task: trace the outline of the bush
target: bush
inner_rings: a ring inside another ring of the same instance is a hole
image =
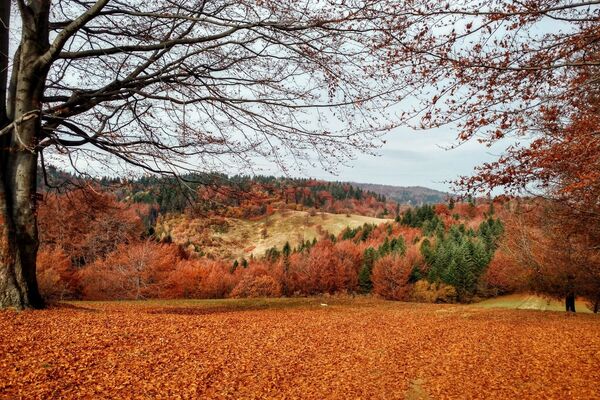
[[[50,301],[61,300],[74,297],[77,290],[78,281],[71,264],[71,260],[61,247],[53,249],[47,248],[43,248],[38,252],[37,259],[37,279],[40,292],[44,299]]]
[[[373,288],[374,293],[387,299],[394,300],[408,300],[411,290],[410,277],[414,268],[422,262],[419,252],[415,247],[411,247],[405,256],[394,254],[387,255],[377,260],[374,264],[372,276]]]
[[[456,290],[453,286],[442,283],[431,283],[425,280],[421,280],[415,283],[410,297],[413,301],[431,303],[452,303],[456,302],[458,298],[458,294]]]
[[[281,296],[281,285],[272,277],[266,274],[257,276],[249,274],[246,274],[235,287],[231,293],[231,297],[240,298],[272,297],[277,297]]]

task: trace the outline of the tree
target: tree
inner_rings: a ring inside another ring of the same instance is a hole
[[[411,30],[390,33],[390,40],[400,43],[413,58],[415,75],[428,76],[429,84],[421,88],[422,108],[418,109],[421,127],[436,127],[451,124],[459,129],[459,141],[477,139],[489,143],[511,134],[530,134],[537,131],[540,114],[556,106],[561,110],[557,118],[561,118],[576,109],[591,87],[595,87],[599,63],[597,19],[599,14],[596,1],[547,0],[527,2],[516,0],[498,0],[492,1],[462,0],[454,2],[441,2],[432,0],[412,4],[411,15],[416,16]],[[431,29],[435,20],[436,29]]]
[[[375,261],[372,274],[373,288],[373,292],[387,299],[396,300],[408,300],[411,287],[410,281],[411,273],[423,262],[417,246],[412,246],[407,250],[406,255],[392,254],[387,255]]]
[[[432,245],[428,239],[421,244],[421,253],[428,267],[428,280],[433,283],[441,282],[455,287],[459,301],[467,301],[474,295],[481,277],[485,273],[497,247],[497,243],[503,230],[499,221],[491,218],[482,223],[477,233],[472,230],[467,230],[464,225],[453,225],[447,233],[440,232]]]
[[[362,293],[370,293],[373,287],[372,277],[371,276],[374,264],[376,260],[377,256],[375,249],[369,246],[364,252],[363,259],[363,263],[358,276],[359,287]]]
[[[485,2],[467,0],[451,3],[425,2],[414,12],[425,21],[436,16],[440,27],[452,33],[440,36],[438,30],[414,30],[423,36],[413,43],[403,37],[397,39],[432,62],[421,62],[417,69],[423,75],[431,77],[431,86],[425,88],[434,95],[424,106],[420,115],[422,127],[437,127],[451,123],[460,130],[458,142],[476,139],[489,145],[506,137],[512,137],[514,143],[497,160],[478,167],[473,176],[462,177],[457,182],[459,188],[473,194],[500,188],[513,193],[533,193],[553,200],[557,227],[565,221],[580,221],[560,228],[563,236],[586,243],[588,247],[579,249],[586,254],[597,253],[600,246],[600,164],[600,138],[598,134],[600,119],[598,74],[600,62],[598,20],[600,13],[597,2],[554,0],[524,2],[513,0]],[[572,267],[562,262],[565,288],[571,286]],[[597,255],[588,257],[590,264],[580,265],[583,270],[597,269]],[[571,245],[561,248],[567,252]]]
[[[116,250],[105,258],[85,267],[80,273],[84,294],[87,299],[103,300],[110,299],[136,299],[159,298],[164,290],[170,273],[174,270],[180,258],[180,253],[177,246],[161,244],[149,241],[145,241],[128,246],[122,245],[118,246]]]
[[[62,300],[73,296],[77,290],[78,284],[75,271],[72,266],[71,261],[67,254],[59,247],[55,248],[50,248],[46,247],[41,249],[39,253],[37,262],[38,266],[37,275],[40,292],[45,300]]]
[[[143,209],[117,201],[114,195],[99,191],[89,187],[69,191],[62,195],[46,195],[44,201],[38,205],[38,223],[41,229],[39,238],[42,246],[59,247],[64,251],[71,260],[74,267],[79,268],[100,258],[104,257],[121,245],[131,244],[138,241],[142,237],[144,229],[141,216]]]
[[[586,298],[593,303],[600,292],[600,260],[594,226],[581,225],[582,221],[571,218],[570,211],[562,211],[565,205],[538,199],[521,205],[506,221],[507,232],[503,246],[513,260],[525,267],[528,286],[532,290],[545,296],[565,300],[565,310],[575,312],[575,297],[580,296]]]
[[[43,170],[51,159],[62,156],[80,173],[93,173],[81,165],[105,165],[111,174],[125,164],[136,170],[178,176],[181,172],[202,169],[213,171],[232,163],[242,168],[250,167],[257,156],[266,158],[287,170],[289,158],[298,163],[318,161],[329,170],[356,150],[367,150],[378,143],[376,136],[394,126],[384,111],[398,100],[405,88],[394,83],[394,58],[387,32],[403,29],[405,21],[390,11],[396,3],[371,0],[359,2],[328,1],[314,8],[309,1],[252,0],[236,1],[182,0],[134,1],[16,0],[1,3],[0,9],[0,307],[42,307],[35,276],[38,235],[36,216],[36,177],[39,164]]]
[[[525,2],[518,0],[477,1],[464,0],[453,2],[425,1],[415,5],[410,11],[421,20],[413,25],[414,29],[399,35],[392,31],[390,40],[402,43],[415,61],[414,75],[429,77],[420,94],[422,103],[411,116],[418,115],[416,126],[427,128],[449,125],[459,130],[458,142],[477,140],[489,145],[509,136],[514,143],[496,161],[479,166],[473,176],[462,177],[457,182],[459,188],[473,194],[499,188],[515,192],[532,191],[554,200],[563,215],[559,220],[580,220],[565,236],[586,237],[587,252],[600,248],[599,233],[590,234],[586,230],[598,231],[600,219],[600,178],[599,169],[600,139],[597,133],[600,119],[598,74],[600,62],[598,21],[600,10],[596,1],[545,0]],[[434,19],[437,29],[430,29]]]
[[[261,297],[280,297],[282,292],[281,285],[273,277],[265,273],[262,274],[246,274],[234,288],[231,293],[231,297],[237,298],[244,297],[248,298]]]

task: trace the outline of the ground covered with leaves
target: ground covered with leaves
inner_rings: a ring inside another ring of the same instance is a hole
[[[475,306],[437,305],[386,302],[366,299],[303,299],[83,303],[64,304],[44,311],[0,311],[0,398],[165,398],[206,398],[367,399],[518,398],[592,399],[600,396],[600,318],[593,315],[569,315],[555,312],[485,309]]]

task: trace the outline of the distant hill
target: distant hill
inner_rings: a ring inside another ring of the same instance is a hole
[[[428,188],[417,186],[407,187],[365,183],[323,181],[309,178],[289,178],[269,176],[228,176],[224,174],[198,174],[182,176],[183,179],[189,181],[187,185],[193,191],[185,190],[174,178],[154,176],[146,176],[131,180],[124,180],[117,178],[100,178],[98,182],[117,195],[119,199],[127,198],[140,203],[157,204],[162,212],[181,212],[190,205],[189,201],[198,204],[215,199],[216,193],[208,194],[202,201],[198,196],[199,187],[228,189],[228,194],[221,193],[221,206],[240,206],[240,200],[250,193],[262,195],[255,198],[264,206],[281,201],[298,204],[308,208],[314,207],[328,212],[357,214],[384,217],[393,211],[393,207],[386,211],[388,200],[401,204],[416,206],[426,204],[433,204],[447,201],[449,194]],[[61,186],[68,182],[81,183],[88,181],[88,177],[79,177],[49,165],[46,171],[46,177],[51,186]],[[47,190],[41,170],[38,175],[38,187],[43,191]]]
[[[350,184],[356,187],[382,195],[401,204],[419,205],[426,204],[434,204],[444,202],[446,202],[450,194],[441,191],[419,186],[407,186],[409,187],[387,185],[364,183],[360,183],[350,182]]]

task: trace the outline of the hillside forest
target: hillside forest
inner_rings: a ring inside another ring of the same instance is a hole
[[[38,280],[42,294],[49,301],[72,299],[98,300],[307,296],[328,294],[349,295],[372,294],[386,299],[438,303],[470,302],[505,294],[528,291],[567,301],[574,296],[585,299],[593,311],[598,312],[599,280],[593,271],[578,267],[586,255],[580,252],[570,258],[558,258],[556,254],[567,242],[549,232],[545,216],[553,212],[552,205],[537,199],[498,197],[456,201],[448,196],[448,202],[410,207],[387,199],[382,195],[342,183],[263,177],[219,177],[219,186],[191,183],[184,187],[166,179],[144,178],[128,182],[104,179],[104,186],[94,185],[53,170],[51,181],[68,178],[79,185],[61,193],[51,190],[49,181],[39,209],[41,247],[38,256]],[[259,241],[274,245],[257,247]]]

